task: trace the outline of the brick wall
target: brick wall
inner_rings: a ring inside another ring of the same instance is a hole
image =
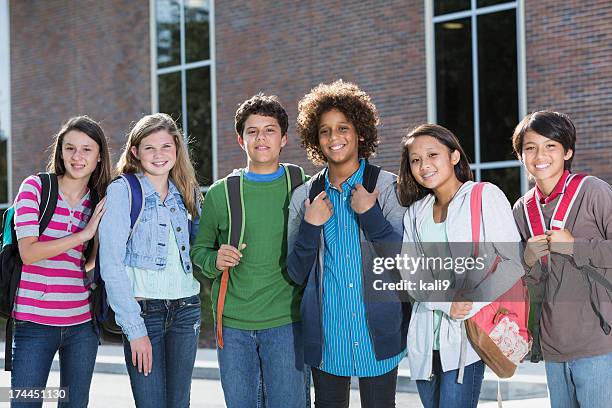
[[[382,120],[380,131],[382,142],[375,162],[394,172],[399,168],[400,142],[407,129],[426,120],[426,85],[423,1],[323,1],[249,2],[225,0],[215,3],[218,130],[218,168],[220,177],[246,162],[245,156],[235,141],[234,114],[238,104],[258,91],[278,95],[288,111],[290,120],[289,143],[281,155],[281,160],[304,165],[311,173],[316,169],[308,163],[294,130],[297,113],[297,103],[301,97],[320,82],[329,82],[339,78],[355,82],[370,95],[377,106]]]
[[[57,132],[64,121],[74,115],[87,114],[100,122],[111,142],[115,159],[119,152],[129,125],[143,114],[150,113],[149,0],[75,0],[53,1],[14,0],[10,2],[11,40],[11,86],[12,118],[13,192],[16,193],[21,181],[29,174],[42,170],[49,154],[44,149],[50,145],[52,135]]]
[[[569,114],[576,126],[578,138],[576,159],[573,166],[574,170],[589,172],[612,183],[612,2],[605,0],[574,0],[561,2],[552,0],[526,0],[525,15],[526,25],[527,77],[528,111],[551,108]]]

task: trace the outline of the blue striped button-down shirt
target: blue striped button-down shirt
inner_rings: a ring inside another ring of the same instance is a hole
[[[406,352],[403,352],[394,357],[378,361],[375,356],[373,344],[367,325],[362,276],[362,266],[359,227],[357,216],[350,205],[352,191],[356,184],[362,183],[365,162],[362,158],[359,169],[342,185],[342,192],[330,184],[327,171],[325,178],[325,189],[333,208],[333,215],[324,225],[325,248],[323,286],[323,321],[324,339],[322,364],[319,368],[328,373],[339,376],[373,377],[387,373],[397,366]]]

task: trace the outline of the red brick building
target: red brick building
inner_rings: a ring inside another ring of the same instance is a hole
[[[233,116],[239,102],[259,91],[279,95],[290,115],[289,145],[281,159],[306,166],[312,172],[294,131],[298,100],[316,84],[341,78],[355,82],[371,95],[381,115],[380,133],[382,140],[375,162],[394,172],[398,169],[402,137],[412,126],[429,121],[446,125],[459,136],[473,162],[476,177],[500,183],[512,201],[528,185],[519,164],[512,155],[509,138],[513,127],[528,111],[550,108],[568,113],[576,123],[579,138],[575,168],[612,182],[612,3],[605,0],[568,1],[536,0],[499,1],[491,0],[286,1],[140,0],[0,0],[0,203],[9,203],[23,178],[43,168],[52,135],[69,116],[86,113],[102,123],[117,157],[129,126],[145,114],[160,110],[175,116],[193,141],[194,158],[203,187],[246,161],[234,138]]]

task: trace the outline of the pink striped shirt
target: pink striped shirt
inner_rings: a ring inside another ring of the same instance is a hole
[[[89,281],[85,272],[84,245],[79,245],[61,254],[22,267],[22,274],[15,300],[13,315],[16,319],[52,326],[69,326],[86,322],[92,319],[89,298]],[[86,226],[92,210],[92,204],[89,199],[89,191],[73,210],[64,199],[60,191],[58,195],[57,206],[47,229],[39,237],[39,209],[42,189],[40,178],[36,176],[29,176],[22,184],[15,200],[15,227],[17,239],[28,237],[38,237],[39,241],[52,241],[80,231]]]

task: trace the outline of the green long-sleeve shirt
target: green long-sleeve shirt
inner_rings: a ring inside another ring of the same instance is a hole
[[[299,306],[303,289],[292,282],[288,277],[286,267],[287,245],[286,240],[289,197],[286,178],[284,176],[270,182],[255,182],[244,179],[243,190],[245,221],[245,228],[243,241],[247,246],[242,252],[243,256],[239,264],[231,269],[223,316],[223,326],[247,330],[258,330],[276,327],[295,322],[300,320]],[[217,301],[222,272],[215,267],[218,247],[228,242],[229,220],[224,184],[221,180],[212,185],[206,195],[203,204],[199,230],[191,251],[193,262],[201,268],[205,276],[214,280],[212,287],[212,301],[213,311],[216,320]]]

